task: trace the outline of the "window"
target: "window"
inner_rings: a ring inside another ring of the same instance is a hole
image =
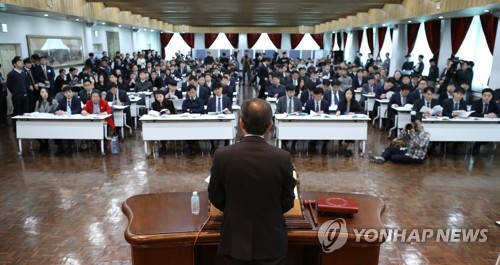
[[[191,50],[191,49],[183,39],[180,35],[179,33],[174,33],[174,34],[171,40],[168,45],[164,48],[165,52],[165,57],[168,61],[169,60],[173,58],[175,59],[175,53],[179,52],[185,55],[187,55]]]
[[[310,34],[305,34],[303,38],[299,44],[295,49],[298,50],[320,50],[320,47],[312,37]]]
[[[388,53],[391,55],[392,51],[392,45],[393,47],[392,40],[390,34],[390,29],[388,28],[386,32],[385,39],[383,45],[380,50],[379,55],[383,61],[386,59],[385,54]]]
[[[428,61],[433,57],[433,54],[428,44],[427,38],[426,35],[424,23],[421,23],[417,36],[415,43],[414,49],[411,53],[411,58],[415,65],[418,61],[418,57],[419,55],[423,55],[424,57],[423,61],[424,65],[424,69],[422,73],[421,74],[425,76],[427,76],[429,72],[430,65]]]
[[[345,45],[345,55],[344,57],[347,62],[352,61],[355,57],[357,55],[353,54],[351,56],[352,51],[353,39],[353,33],[351,32],[350,31],[347,35],[347,39]]]
[[[368,44],[367,33],[366,29],[363,30],[362,40],[360,50],[361,54],[362,52],[361,62],[364,66],[365,65],[368,58],[368,54],[372,52],[370,49]]]
[[[337,34],[333,33],[334,35],[332,47],[333,47],[332,50],[335,51],[339,51],[340,49],[340,48],[337,42],[337,38],[341,36],[339,35],[343,33],[339,33]]]
[[[488,48],[480,20],[479,16],[474,16],[464,41],[455,56],[468,61],[473,61],[475,65],[473,69],[474,74],[472,82],[472,89],[476,91],[480,91],[487,86],[491,71],[493,61],[493,57]]]
[[[277,48],[272,42],[269,37],[267,33],[262,33],[260,37],[256,43],[251,49],[256,50],[277,50]]]
[[[224,33],[219,33],[216,39],[213,44],[208,48],[211,49],[235,49],[229,41],[227,37]]]

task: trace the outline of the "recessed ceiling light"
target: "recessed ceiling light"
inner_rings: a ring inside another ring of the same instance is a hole
[[[154,32],[154,30],[151,30],[151,32]]]
[[[383,27],[386,27],[386,24],[382,24]]]
[[[440,19],[441,19],[445,18],[442,16],[437,17]]]
[[[44,14],[45,18],[46,17],[50,16],[48,14]]]
[[[79,21],[79,19],[77,18],[74,20]]]
[[[122,25],[118,25],[118,27],[122,27]]]
[[[410,21],[409,19],[408,23],[412,23],[411,19]]]
[[[133,27],[133,29],[136,29],[136,27]]]
[[[489,12],[491,10],[484,10],[485,13]]]
[[[103,22],[100,24],[104,25],[107,23]]]
[[[144,31],[147,31],[147,29],[144,29]]]

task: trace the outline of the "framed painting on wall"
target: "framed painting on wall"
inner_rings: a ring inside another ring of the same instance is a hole
[[[82,39],[78,37],[64,37],[50,36],[28,35],[27,36],[28,51],[30,55],[37,54],[40,56],[46,56],[51,66],[56,67],[61,67],[77,65],[81,65],[84,63]]]

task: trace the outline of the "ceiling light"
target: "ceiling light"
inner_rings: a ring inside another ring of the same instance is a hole
[[[103,22],[100,24],[104,25],[107,23]]]
[[[77,18],[74,20],[79,21],[79,19]]]
[[[442,16],[437,17],[440,19],[441,19],[445,18]]]
[[[411,19],[410,21],[409,19],[408,23],[412,23]]]
[[[46,17],[50,16],[48,14],[44,14],[45,18]]]
[[[132,27],[132,29],[137,29],[134,27]]]
[[[118,27],[122,27],[122,25],[118,25]]]
[[[154,32],[154,30],[149,30],[152,32]]]
[[[485,13],[489,12],[491,10],[486,9],[488,10],[484,10]]]
[[[383,27],[386,27],[386,24],[382,24]]]
[[[147,29],[144,29],[144,31],[147,31]]]

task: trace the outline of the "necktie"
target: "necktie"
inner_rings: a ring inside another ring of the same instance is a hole
[[[488,105],[490,104],[484,104],[483,113],[485,116],[488,112]]]
[[[454,111],[455,110],[459,110],[459,103],[455,103]]]
[[[427,107],[431,108],[430,107],[430,102],[427,101],[426,103]]]
[[[374,87],[370,86],[370,93],[373,92],[373,88]]]
[[[420,93],[420,97],[422,100],[423,96],[423,93],[422,92],[418,92]]]
[[[287,113],[292,113],[292,98],[290,97],[289,96],[288,103],[289,101],[288,105],[288,109]]]
[[[316,105],[315,112],[319,112],[319,102],[316,102]]]
[[[116,93],[114,96],[114,101],[117,101],[118,99],[118,97]]]
[[[338,94],[337,92],[335,93],[334,94],[334,99],[335,105],[338,105],[339,101]]]
[[[217,112],[221,113],[222,112],[221,109],[221,97],[218,97],[218,101],[217,106],[218,104],[217,108]]]
[[[88,93],[87,96],[87,100],[90,99],[91,99],[91,93]]]
[[[48,77],[46,67],[47,66],[43,65],[43,69],[44,75],[46,80],[48,80]]]
[[[67,111],[71,109],[71,101],[67,101]]]
[[[406,105],[406,97],[402,97],[401,102],[403,106]]]

